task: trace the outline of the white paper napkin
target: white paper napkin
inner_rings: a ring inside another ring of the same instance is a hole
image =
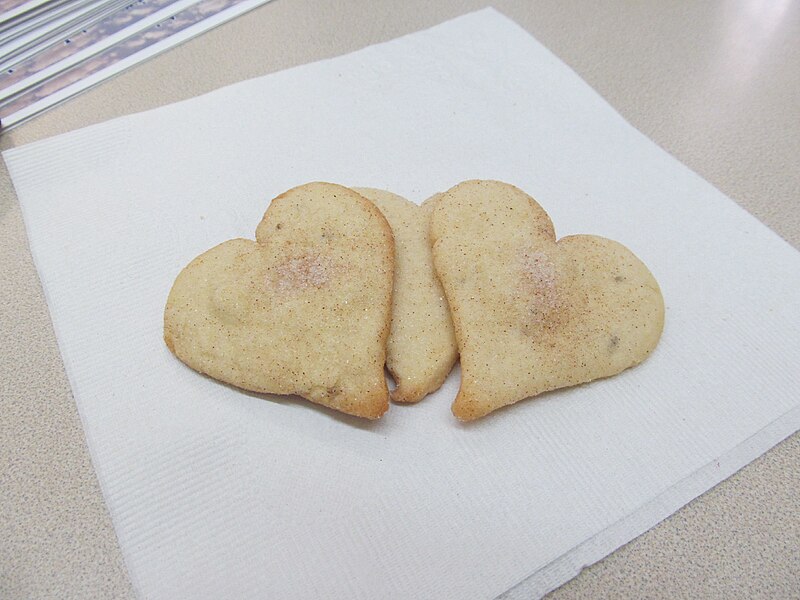
[[[238,84],[186,101],[5,152],[91,453],[134,585],[144,598],[493,598],[526,598],[544,593],[651,526],[800,427],[797,366],[800,326],[800,255],[756,220],[629,125],[575,74],[514,23],[489,8],[383,45]],[[535,196],[550,213],[560,235],[589,232],[620,240],[647,263],[661,284],[667,305],[666,328],[658,349],[645,363],[616,377],[526,401],[466,426],[449,414],[460,376],[456,369],[441,390],[414,407],[394,406],[380,422],[364,423],[294,399],[257,397],[199,376],[174,359],[161,341],[163,305],[175,275],[193,256],[230,237],[251,236],[271,196],[311,179],[386,188],[418,201],[467,178],[495,178],[514,183]]]

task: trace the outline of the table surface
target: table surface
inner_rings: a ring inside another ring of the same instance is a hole
[[[610,0],[592,3],[575,0],[498,0],[492,5],[522,25],[603,95],[628,121],[800,249],[800,3],[791,0],[680,2]],[[0,598],[130,598],[134,595],[87,451],[80,421],[67,381],[14,192],[4,165],[0,165],[0,329],[3,339],[0,349]],[[800,597],[800,440],[797,433],[753,463],[551,594],[552,598]],[[347,52],[427,27],[484,6],[485,2],[465,0],[382,2],[363,0],[276,0],[125,73],[0,138],[3,149],[206,92],[229,83]]]

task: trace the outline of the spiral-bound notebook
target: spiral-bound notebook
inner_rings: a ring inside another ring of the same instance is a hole
[[[637,131],[579,77],[517,25],[489,8],[387,43],[241,83],[186,101],[111,121],[4,152],[94,464],[134,586],[142,598],[424,598],[531,598],[541,595],[652,526],[780,441],[799,427],[800,254],[744,210]],[[439,391],[413,406],[394,406],[377,422],[361,422],[291,398],[253,396],[194,373],[173,357],[162,341],[162,312],[174,276],[197,254],[229,238],[251,237],[271,197],[312,179],[391,190],[417,202],[470,177],[505,180],[531,193],[550,212],[559,236],[589,232],[622,241],[648,265],[662,287],[667,321],[660,344],[644,363],[618,376],[527,400],[468,425],[458,423],[449,411],[460,380],[457,368]]]

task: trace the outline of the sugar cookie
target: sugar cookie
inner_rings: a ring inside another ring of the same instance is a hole
[[[574,385],[615,374],[642,361],[655,348],[663,328],[664,306],[659,286],[645,265],[624,246],[608,239],[589,235],[566,236],[557,242],[553,226],[546,212],[529,196],[513,186],[498,181],[465,181],[449,190],[437,202],[431,218],[431,237],[435,267],[451,308],[460,353],[462,385],[453,405],[453,412],[460,420],[474,420],[496,409],[549,390]]]
[[[164,317],[164,340],[171,351],[187,365],[216,379],[256,392],[297,395],[348,414],[375,419],[387,411],[389,398],[384,375],[385,349],[390,327],[394,243],[389,225],[376,207],[349,188],[327,183],[312,183],[292,189],[273,200],[257,229],[256,240],[236,239],[227,241],[197,257],[179,274],[168,297]]]

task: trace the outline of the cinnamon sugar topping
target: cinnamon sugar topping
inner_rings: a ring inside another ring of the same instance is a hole
[[[560,303],[560,296],[557,284],[557,270],[555,265],[546,253],[535,251],[523,251],[520,256],[520,265],[523,277],[522,284],[527,296],[527,305],[533,322],[539,322],[545,319],[549,313],[558,307]]]
[[[328,284],[337,269],[333,261],[328,257],[315,254],[305,254],[288,260],[278,266],[275,270],[274,284],[277,289],[282,292],[312,288],[320,288]]]

